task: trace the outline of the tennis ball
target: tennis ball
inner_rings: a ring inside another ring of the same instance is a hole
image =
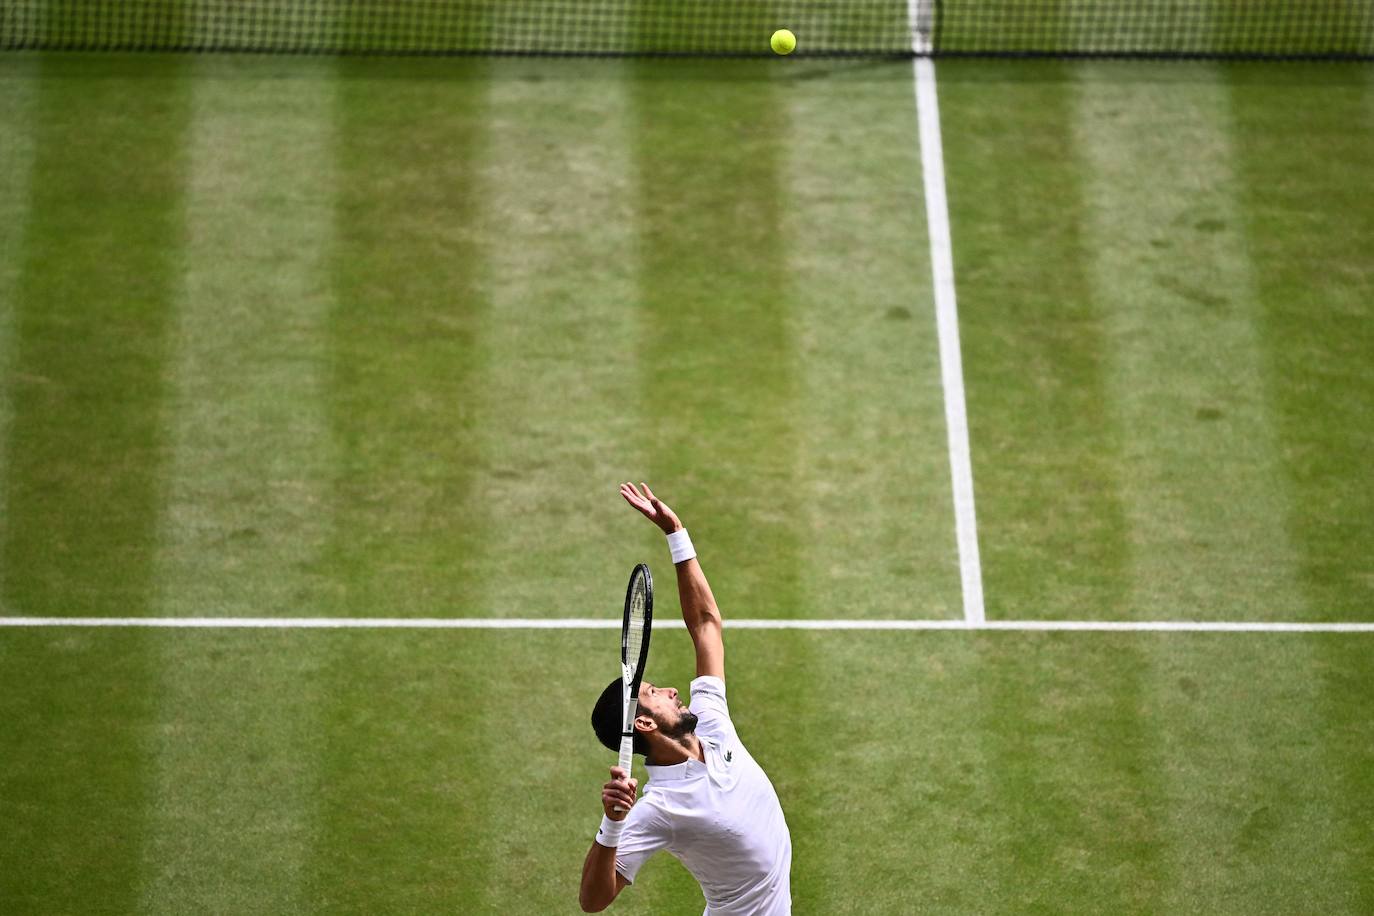
[[[796,39],[793,33],[786,29],[779,29],[773,33],[770,40],[770,44],[773,51],[780,55],[785,55],[790,53],[796,48]]]

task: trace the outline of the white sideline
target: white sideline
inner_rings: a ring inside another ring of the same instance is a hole
[[[961,354],[939,114],[934,65],[928,57],[917,57],[914,62],[917,115],[933,280],[942,381],[965,622],[970,625],[982,624],[985,618],[980,558],[978,547],[971,462]],[[919,26],[921,11],[913,5],[913,49],[918,53],[930,50],[925,34]]]
[[[1007,620],[972,623],[964,620],[824,619],[733,619],[724,621],[727,629],[860,630],[877,631],[914,630],[974,631],[1229,632],[1374,633],[1374,622],[1321,622],[1109,621]],[[114,627],[232,629],[616,629],[622,624],[618,617],[594,618],[340,618],[146,617],[19,617],[0,617],[0,627]],[[684,629],[682,620],[672,619],[655,623],[655,629]]]

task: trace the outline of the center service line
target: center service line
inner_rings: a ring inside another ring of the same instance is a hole
[[[1374,633],[1373,622],[1327,622],[1101,621],[986,621],[974,624],[963,620],[822,619],[736,619],[723,621],[726,629],[751,629],[907,631],[966,631],[1229,632]],[[0,627],[125,627],[203,629],[535,629],[619,629],[620,618],[320,618],[163,617],[20,617],[0,617]],[[685,629],[681,619],[654,623],[654,629]]]
[[[962,367],[941,134],[934,64],[928,56],[918,56],[914,61],[915,93],[933,282],[950,466],[965,623],[973,626],[985,621],[981,568],[977,538],[968,427]],[[913,31],[913,51],[919,55],[930,53],[930,14],[922,0],[910,0],[909,12]]]

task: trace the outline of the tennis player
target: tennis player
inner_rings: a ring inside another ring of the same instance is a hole
[[[617,766],[610,769],[611,780],[602,787],[603,822],[585,860],[580,889],[582,910],[595,913],[608,907],[653,853],[663,849],[679,859],[698,881],[707,901],[706,916],[778,916],[790,913],[791,837],[777,796],[766,774],[740,742],[727,707],[721,616],[687,533],[676,514],[644,485],[625,484],[619,490],[626,501],[665,532],[675,567],[683,619],[695,646],[697,676],[690,684],[691,704],[684,704],[676,689],[641,680],[634,738],[635,752],[645,756],[649,780],[643,796],[636,801],[636,780]],[[613,751],[619,750],[622,710],[622,681],[618,677],[605,689],[595,707],[591,721],[600,742]]]

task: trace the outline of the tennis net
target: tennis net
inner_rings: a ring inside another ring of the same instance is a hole
[[[313,0],[0,0],[0,49],[223,51],[340,54],[470,54],[767,56],[771,31],[788,27],[798,36],[797,54],[824,56],[1017,56],[1374,59],[1374,0],[315,0]]]

